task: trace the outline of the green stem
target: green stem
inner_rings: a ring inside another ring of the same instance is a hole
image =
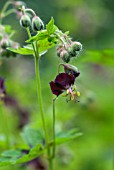
[[[1,12],[1,14],[5,13],[5,12],[7,9],[9,5],[13,3],[13,1],[10,1],[6,2]]]
[[[55,156],[56,143],[55,140],[55,102],[56,98],[54,99],[53,100],[53,153],[52,158],[56,157]]]
[[[34,49],[35,64],[35,71],[36,77],[37,91],[38,101],[41,115],[43,127],[43,131],[44,131],[45,138],[47,149],[47,153],[49,161],[49,164],[50,170],[53,170],[52,159],[50,155],[51,151],[50,153],[50,149],[48,145],[48,137],[47,133],[45,120],[45,116],[43,108],[42,96],[41,91],[40,75],[39,70],[39,62],[40,58],[38,50],[37,42],[36,40],[36,44],[32,43],[33,51]],[[31,37],[31,35],[29,29],[29,28],[26,29],[29,37],[30,39]]]
[[[32,43],[33,51],[34,49],[34,54],[37,59],[38,56],[36,55],[38,55],[36,51],[34,43]],[[28,34],[28,37],[31,38],[31,34],[28,26],[26,29],[26,30]]]
[[[16,10],[15,9],[11,9],[9,10],[5,13],[4,13],[2,18],[4,18],[9,15],[13,13],[16,13]]]
[[[43,126],[44,133],[45,135],[46,143],[48,146],[48,140],[46,128],[45,121],[45,117],[43,109],[42,99],[41,90],[40,78],[39,71],[39,58],[36,58],[35,56],[35,70],[36,76],[37,90],[38,98],[39,106],[41,114]]]

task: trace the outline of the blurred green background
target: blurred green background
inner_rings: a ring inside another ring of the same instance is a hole
[[[57,101],[56,108],[56,120],[57,124],[56,127],[57,131],[70,129],[76,127],[83,133],[83,136],[73,141],[59,147],[57,151],[58,155],[55,164],[55,170],[113,170],[113,158],[114,154],[113,145],[114,103],[113,105],[114,88],[114,70],[113,65],[108,65],[108,60],[104,63],[102,58],[100,62],[91,62],[87,59],[86,62],[81,62],[82,58],[87,56],[83,54],[88,50],[99,50],[100,54],[105,49],[113,49],[114,39],[114,0],[95,0],[97,1],[86,0],[25,0],[27,7],[32,8],[41,18],[45,24],[50,20],[51,16],[53,16],[55,20],[55,24],[64,32],[69,30],[72,38],[74,40],[80,41],[83,45],[83,50],[78,59],[74,60],[70,63],[77,66],[81,73],[79,78],[77,79],[76,84],[81,94],[80,101],[79,103],[66,102],[64,98],[60,97]],[[30,112],[30,123],[35,127],[41,126],[40,115],[38,115],[37,99],[34,68],[34,60],[32,56],[22,56],[15,59],[11,59],[3,60],[0,69],[0,76],[4,77],[6,81],[7,93],[16,98],[20,106],[26,109]],[[49,85],[49,82],[55,78],[57,71],[57,65],[60,61],[56,54],[56,49],[52,48],[45,56],[43,56],[40,62],[42,89],[44,105],[46,111],[47,127],[51,127],[52,106],[51,108],[52,100],[52,96]],[[4,24],[10,24],[17,32],[14,37],[15,40],[21,43],[21,45],[25,44],[24,42],[27,38],[26,32],[20,27],[19,22],[15,15],[11,15],[4,20]],[[15,136],[19,136],[20,131],[16,129],[19,120],[15,110],[7,107],[6,113],[8,117],[9,133]],[[0,0],[0,9],[1,9],[6,0]],[[96,57],[93,52],[90,57]],[[3,132],[2,127],[0,127],[1,134]],[[114,56],[114,52],[112,52],[112,59]],[[0,170],[4,170],[7,168],[0,168]]]

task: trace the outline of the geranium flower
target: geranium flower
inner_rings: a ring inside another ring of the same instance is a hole
[[[60,95],[64,92],[67,91],[65,92],[67,93],[62,96],[66,96],[70,95],[70,100],[74,100],[75,98],[75,96],[79,96],[80,95],[79,92],[76,91],[76,86],[74,84],[76,77],[76,76],[74,76],[74,74],[69,73],[71,74],[65,73],[62,73],[58,74],[54,81],[51,81],[50,84],[51,89],[52,93],[58,97]],[[80,75],[76,75],[78,76]]]

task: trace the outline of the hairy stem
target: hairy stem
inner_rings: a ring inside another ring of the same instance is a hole
[[[38,101],[41,115],[43,127],[44,134],[45,136],[45,140],[47,149],[47,153],[48,157],[50,170],[53,170],[52,157],[51,159],[50,152],[51,154],[50,149],[48,145],[48,137],[47,133],[45,120],[45,116],[43,108],[42,96],[41,91],[40,75],[39,68],[39,62],[40,58],[38,50],[37,41],[36,41],[35,45],[33,42],[32,45],[34,51],[35,63],[35,71],[36,77],[37,91]],[[29,38],[31,38],[31,36],[30,32],[28,27],[27,30],[26,28]]]
[[[53,153],[52,158],[56,157],[55,156],[56,143],[55,142],[55,102],[56,98],[54,99],[53,100]]]

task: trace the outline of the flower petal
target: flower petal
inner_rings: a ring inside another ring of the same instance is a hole
[[[52,93],[56,95],[56,96],[60,96],[58,95],[62,94],[63,90],[63,89],[64,88],[60,87],[61,86],[56,83],[52,81],[51,80],[50,85]]]
[[[63,89],[67,89],[72,85],[74,84],[75,78],[73,75],[69,75],[68,73],[60,73],[56,78],[54,82],[62,86]]]

